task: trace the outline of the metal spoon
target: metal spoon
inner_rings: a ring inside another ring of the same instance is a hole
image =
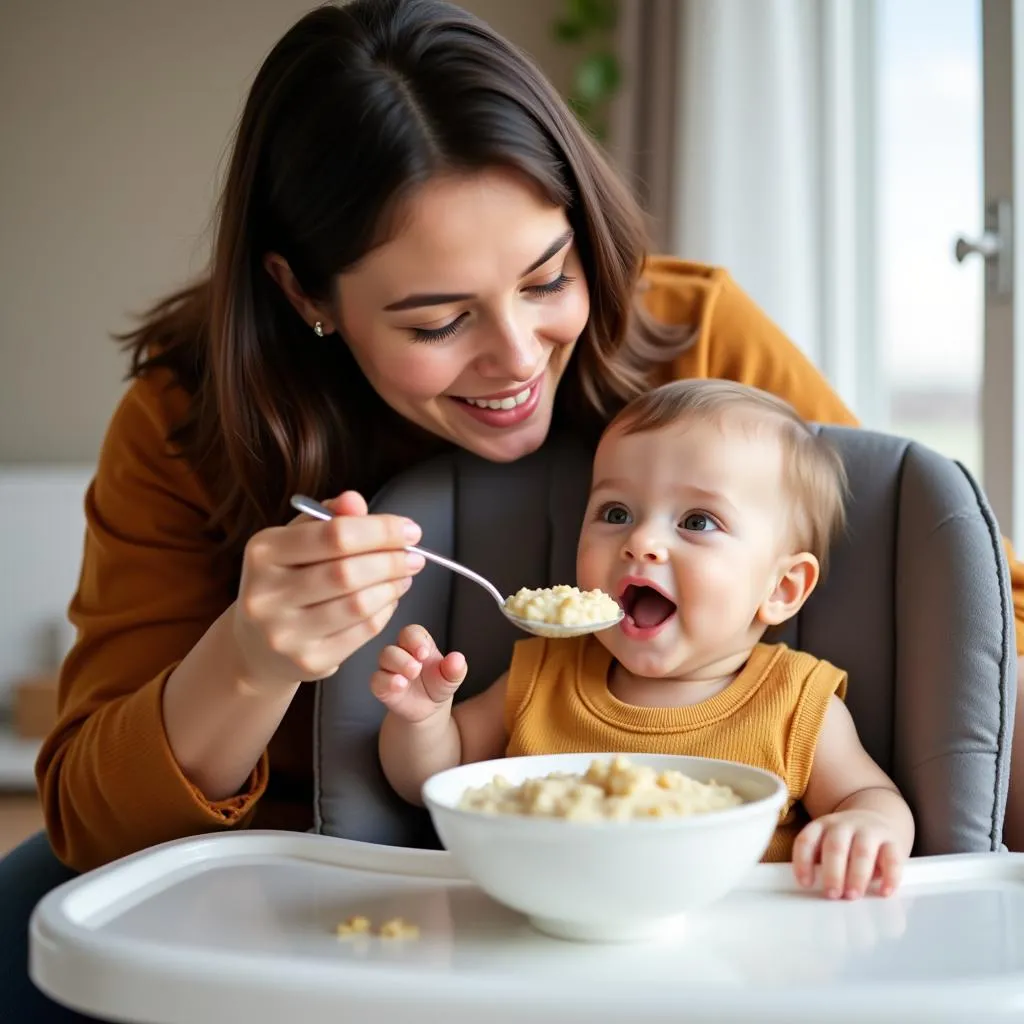
[[[427,549],[409,544],[404,550],[421,555],[428,560],[464,576],[485,589],[495,601],[504,616],[519,628],[529,633],[550,638],[567,638],[600,631],[615,626],[622,620],[624,613],[620,608],[617,619],[585,625],[564,625],[528,620],[512,614],[507,610],[504,596],[489,580],[460,563]],[[326,521],[334,518],[334,514],[322,504],[307,496],[296,494],[289,500],[293,508],[312,517]]]

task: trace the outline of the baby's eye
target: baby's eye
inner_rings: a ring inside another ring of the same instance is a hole
[[[626,507],[619,504],[611,504],[603,507],[599,510],[598,517],[601,520],[611,525],[628,525],[631,521],[631,516],[629,511]]]
[[[697,512],[693,512],[686,515],[682,523],[684,529],[693,532],[711,532],[719,529],[718,525],[706,514]]]

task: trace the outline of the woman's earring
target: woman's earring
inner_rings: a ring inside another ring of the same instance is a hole
[[[315,334],[320,338],[324,338],[324,332],[322,323],[318,320],[315,324],[313,329]]]

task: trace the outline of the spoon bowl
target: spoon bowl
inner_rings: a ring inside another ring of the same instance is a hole
[[[624,613],[621,608],[617,617],[608,621],[580,624],[566,625],[523,618],[513,614],[506,608],[506,599],[489,580],[460,563],[438,553],[416,545],[406,545],[405,551],[421,555],[425,559],[459,574],[476,583],[489,593],[501,612],[513,625],[527,633],[553,639],[576,637],[612,628],[622,621]],[[327,521],[335,517],[333,513],[321,503],[305,495],[293,495],[289,502],[294,509],[314,518]]]

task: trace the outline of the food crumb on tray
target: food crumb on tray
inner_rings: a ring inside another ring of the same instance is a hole
[[[367,934],[370,930],[370,923],[369,919],[361,915],[350,916],[345,922],[339,923],[336,930],[339,937],[347,937],[352,935]]]
[[[398,939],[415,939],[419,937],[420,931],[418,926],[407,922],[401,916],[387,921],[380,927],[379,934],[381,938]]]
[[[417,925],[407,922],[401,917],[395,917],[383,922],[376,934],[383,939],[415,939],[419,937],[421,931]],[[371,920],[363,915],[354,915],[337,925],[336,933],[339,938],[347,938],[355,936],[367,936],[373,934]]]

